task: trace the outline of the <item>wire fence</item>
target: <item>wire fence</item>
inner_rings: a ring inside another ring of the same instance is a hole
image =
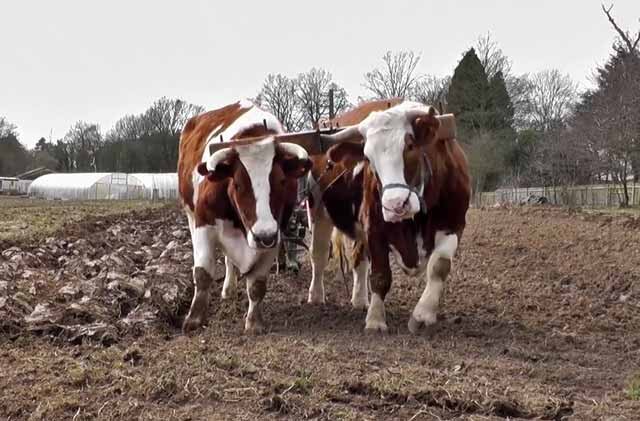
[[[493,192],[486,192],[475,195],[475,206],[492,206],[498,203],[503,204],[516,204],[526,202],[531,196],[544,197],[549,203],[564,206],[571,206],[591,208],[605,208],[618,207],[623,203],[624,191],[621,186],[611,185],[587,185],[583,186],[566,186],[538,187],[500,189]],[[640,206],[640,184],[630,183],[627,187],[630,206]]]

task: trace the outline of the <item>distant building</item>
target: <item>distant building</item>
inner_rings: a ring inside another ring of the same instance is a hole
[[[15,177],[0,177],[0,194],[5,195],[10,195],[19,194],[19,179]]]
[[[17,178],[21,180],[34,180],[39,177],[43,175],[54,173],[54,171],[45,167],[38,167],[40,168],[33,169],[21,174],[16,175],[16,179]]]

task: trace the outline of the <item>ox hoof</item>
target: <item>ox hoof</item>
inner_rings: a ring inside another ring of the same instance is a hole
[[[309,293],[308,300],[307,299],[308,304],[322,305],[325,304],[325,299],[323,295],[317,294],[318,295]]]
[[[369,306],[369,303],[367,299],[361,300],[353,300],[352,298],[351,302],[353,309],[358,310],[367,310]]]
[[[223,289],[221,293],[221,298],[224,300],[226,300],[234,298],[235,295],[236,297],[236,289],[234,288],[228,288],[227,290]]]
[[[257,315],[257,314],[247,318],[245,322],[245,333],[251,335],[258,335],[262,334],[266,331],[266,327],[261,315]]]
[[[386,333],[388,330],[387,324],[384,322],[367,322],[365,328],[365,333],[371,334],[382,333]]]
[[[413,334],[418,334],[424,326],[426,332],[425,333],[429,334],[433,333],[435,329],[436,317],[435,315],[428,317],[421,318],[422,320],[417,319],[414,315],[411,315],[408,323],[408,327],[409,331]]]
[[[266,331],[266,327],[262,322],[258,323],[254,322],[252,323],[246,323],[245,326],[245,333],[249,335],[260,335],[265,333]]]
[[[186,335],[199,329],[203,326],[203,321],[201,318],[193,317],[187,317],[184,322],[182,328],[183,334],[185,334]]]

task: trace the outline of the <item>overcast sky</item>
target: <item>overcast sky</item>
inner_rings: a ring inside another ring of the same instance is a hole
[[[354,100],[364,93],[361,76],[379,63],[385,50],[410,49],[422,54],[419,71],[441,76],[452,73],[463,52],[488,30],[513,62],[513,73],[530,73],[553,67],[570,74],[585,89],[595,66],[605,62],[616,34],[600,9],[599,0],[478,1],[474,0],[302,1],[111,0],[107,1],[73,0],[2,0],[0,7],[0,115],[17,125],[21,141],[31,148],[41,136],[59,138],[78,120],[97,122],[105,133],[122,115],[142,112],[160,96],[178,97],[211,109],[256,94],[267,72],[282,73],[292,76],[317,65],[328,69]],[[613,15],[621,27],[634,31],[639,30],[640,0],[615,0]]]

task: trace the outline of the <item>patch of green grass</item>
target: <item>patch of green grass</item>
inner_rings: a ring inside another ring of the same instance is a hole
[[[635,400],[640,400],[640,373],[635,376],[632,379],[629,383],[628,387],[626,391],[626,392],[630,399]]]

